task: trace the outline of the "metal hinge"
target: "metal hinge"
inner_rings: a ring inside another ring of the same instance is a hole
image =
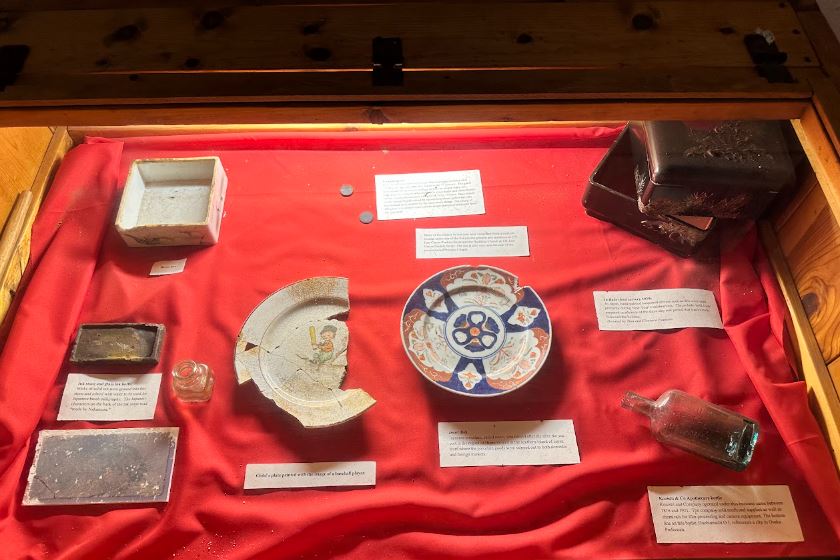
[[[30,51],[29,45],[5,45],[0,47],[0,91],[2,91],[8,86],[14,84],[18,76],[22,70]]]
[[[402,48],[402,43],[400,38],[395,38],[375,37],[372,42],[372,82],[374,86],[398,86],[403,85],[403,66],[404,62]]]
[[[780,51],[771,32],[759,29],[754,33],[744,36],[744,43],[759,75],[763,77],[770,83],[792,83],[796,81],[784,64],[788,57],[787,53]]]

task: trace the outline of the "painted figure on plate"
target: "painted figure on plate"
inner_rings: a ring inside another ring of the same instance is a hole
[[[311,344],[314,352],[310,362],[317,364],[322,364],[327,363],[333,360],[335,349],[334,342],[337,331],[336,327],[332,325],[325,325],[321,330],[319,334],[320,341],[316,340],[315,335],[316,330],[314,326],[310,326],[309,331]]]

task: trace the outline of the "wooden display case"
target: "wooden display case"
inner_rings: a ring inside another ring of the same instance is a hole
[[[794,351],[836,462],[840,465],[840,224],[840,46],[814,5],[804,0],[795,5],[774,0],[613,2],[405,4],[266,5],[196,8],[194,3],[150,1],[128,10],[109,0],[87,0],[71,11],[58,1],[9,2],[11,11],[0,14],[0,217],[6,224],[0,244],[0,311],[10,309],[28,256],[29,233],[39,205],[63,154],[86,135],[115,136],[258,130],[359,130],[393,128],[423,128],[563,126],[645,119],[790,119],[807,156],[794,197],[767,213],[759,228],[789,306]]]

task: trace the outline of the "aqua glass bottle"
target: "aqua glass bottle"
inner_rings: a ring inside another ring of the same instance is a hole
[[[655,401],[643,397],[633,392],[627,392],[621,403],[623,407],[650,417],[650,428],[655,438],[664,444],[673,446],[697,455],[737,471],[743,471],[751,460],[759,434],[759,425],[753,420],[678,390],[668,390]]]

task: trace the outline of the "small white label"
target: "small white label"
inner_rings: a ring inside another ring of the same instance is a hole
[[[187,258],[182,259],[175,260],[159,261],[154,263],[149,274],[151,276],[167,275],[180,273],[184,271]]]
[[[416,229],[416,259],[431,258],[529,256],[529,248],[527,226],[513,226],[511,227],[476,227],[454,228]]]
[[[382,220],[485,214],[485,209],[480,174],[478,170],[382,175],[375,175],[377,219]]]
[[[130,375],[122,374],[92,374],[70,373],[65,386],[57,418],[59,421],[72,420],[107,421],[132,420],[148,420],[154,417],[162,375],[158,373]]]
[[[803,542],[803,536],[789,488],[781,485],[760,486],[717,486],[647,487],[657,543],[743,543],[766,542]]]
[[[572,420],[547,420],[543,421],[466,422],[439,422],[440,467],[575,464],[581,462]]]
[[[246,465],[244,489],[290,488],[328,487],[347,486],[376,486],[376,463],[372,461],[353,462],[293,463],[263,464],[250,464]]]
[[[721,317],[712,292],[705,289],[667,289],[632,291],[593,291],[597,318],[600,330],[606,331],[654,330],[693,327],[723,328]]]

